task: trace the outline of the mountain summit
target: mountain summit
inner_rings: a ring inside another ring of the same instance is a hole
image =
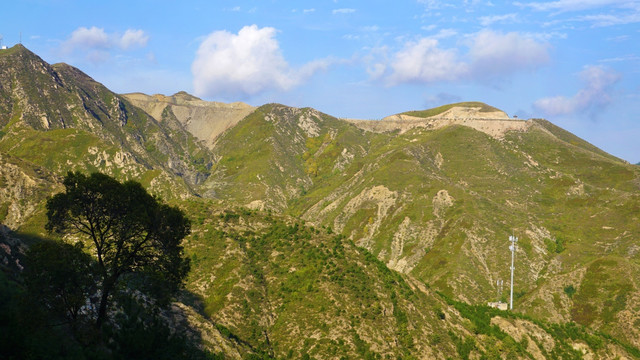
[[[405,116],[409,118],[436,118],[455,119],[459,118],[468,119],[509,119],[508,115],[503,111],[501,110],[481,102],[459,102],[445,105],[431,109],[420,111],[414,111],[404,112],[393,116]]]
[[[229,104],[204,101],[185,92],[178,92],[172,96],[156,95],[151,96],[139,93],[125,94],[124,97],[160,121],[175,119],[191,133],[211,148],[220,134],[234,126],[241,120],[256,109],[252,106],[239,102]]]

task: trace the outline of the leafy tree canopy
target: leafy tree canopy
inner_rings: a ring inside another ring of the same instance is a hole
[[[74,326],[84,317],[83,308],[87,305],[87,300],[95,291],[96,278],[94,268],[94,262],[90,255],[84,252],[80,246],[54,241],[44,240],[31,246],[27,253],[25,270],[23,274],[28,290],[53,313],[65,319]]]
[[[76,237],[82,242],[90,245],[97,261],[96,270],[99,279],[100,300],[95,324],[100,327],[107,315],[107,309],[116,290],[125,287],[135,287],[150,293],[158,300],[165,301],[178,290],[189,270],[189,261],[183,256],[182,239],[190,233],[190,222],[180,209],[162,203],[148,193],[139,182],[131,181],[121,183],[112,177],[99,173],[94,173],[88,176],[78,172],[69,172],[64,180],[65,191],[54,196],[47,201],[47,230],[61,234]]]

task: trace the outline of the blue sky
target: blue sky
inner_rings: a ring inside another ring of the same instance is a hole
[[[19,41],[50,63],[63,62],[76,66],[117,93],[135,92],[172,94],[183,90],[207,100],[228,102],[243,101],[253,105],[276,102],[299,107],[312,107],[336,117],[379,119],[398,112],[428,108],[458,101],[482,101],[522,118],[543,117],[607,151],[635,164],[640,158],[640,0],[474,1],[405,0],[392,1],[366,0],[289,1],[211,1],[197,0],[167,1],[15,0],[3,3],[0,25],[3,45],[11,46]]]

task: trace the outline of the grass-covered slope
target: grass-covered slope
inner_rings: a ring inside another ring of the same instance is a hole
[[[150,191],[185,207],[196,223],[188,247],[194,266],[188,288],[203,298],[188,311],[211,336],[203,338],[218,352],[284,357],[414,357],[490,357],[501,348],[521,357],[578,356],[570,349],[583,346],[601,356],[617,354],[615,341],[590,339],[591,333],[560,325],[559,329],[525,318],[502,316],[477,306],[507,296],[508,288],[498,294],[495,281],[509,279],[508,235],[519,236],[515,277],[515,310],[535,318],[559,323],[574,322],[640,346],[640,253],[639,249],[640,169],[608,154],[544,120],[529,120],[531,125],[496,137],[459,125],[374,133],[308,108],[298,109],[276,104],[263,105],[217,138],[212,151],[201,145],[170,110],[154,118],[74,68],[61,64],[50,66],[21,46],[0,52],[0,203],[0,221],[25,234],[44,235],[44,198],[57,190],[58,177],[69,170],[96,171],[142,182]],[[454,104],[411,116],[434,116],[461,104]],[[540,329],[540,337],[518,335],[520,327]],[[264,210],[227,212],[218,207],[244,206]],[[466,103],[492,113],[497,109]],[[195,193],[217,201],[196,200]],[[494,331],[494,325],[510,336]]]
[[[228,200],[232,203],[250,206],[256,208],[268,208],[285,210],[290,201],[294,201],[312,186],[314,178],[338,171],[344,167],[334,162],[340,155],[349,157],[353,155],[339,152],[335,137],[343,134],[353,127],[334,118],[311,109],[296,109],[277,104],[269,104],[259,108],[221,136],[217,141],[214,153],[217,161],[211,170],[212,175],[203,186],[202,192],[211,197]]]
[[[622,336],[639,345],[637,300],[640,288],[633,280],[640,268],[635,241],[638,235],[639,175],[638,168],[617,159],[545,121],[533,120],[527,131],[513,131],[498,139],[465,126],[450,126],[433,130],[415,129],[400,133],[372,133],[329,117],[314,118],[314,132],[305,128],[302,115],[311,110],[269,105],[261,108],[220,138],[216,151],[221,159],[214,172],[217,195],[232,203],[250,204],[254,201],[301,217],[317,226],[327,226],[370,251],[391,268],[415,276],[456,299],[476,304],[494,300],[496,296],[496,280],[509,280],[508,236],[514,234],[519,237],[516,276],[516,305],[520,311],[553,321],[575,321]],[[615,286],[591,296],[581,290],[581,275],[597,260],[609,254],[616,257],[628,276],[621,284],[624,294]],[[562,289],[571,285],[582,295],[570,297]],[[586,319],[581,314],[587,302],[594,309]]]
[[[200,214],[186,248],[191,255],[193,269],[188,288],[202,297],[202,329],[209,320],[213,322],[212,332],[222,332],[228,340],[247,346],[244,351],[272,358],[435,358],[472,358],[480,356],[518,358],[577,358],[583,351],[600,357],[633,354],[633,349],[574,325],[551,325],[481,306],[471,306],[453,301],[436,293],[424,283],[390,270],[372,254],[339,235],[333,234],[325,228],[313,228],[297,220],[266,213],[247,210],[220,210],[211,212],[211,205],[193,202],[188,205],[192,214]]]
[[[155,185],[157,191],[169,196],[188,193],[190,187],[206,178],[211,160],[209,153],[194,137],[179,125],[159,122],[78,70],[65,64],[50,65],[19,44],[10,49],[0,52],[0,151],[14,155],[59,174],[75,169],[98,170],[126,178],[140,179],[144,182]]]

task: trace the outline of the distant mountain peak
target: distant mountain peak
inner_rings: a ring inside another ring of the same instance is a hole
[[[508,131],[527,131],[533,123],[515,118],[510,118],[504,111],[481,102],[461,102],[446,105],[426,110],[405,112],[385,117],[380,121],[352,120],[348,121],[365,130],[375,132],[398,131],[402,133],[415,128],[437,129],[453,125],[466,126],[485,133],[495,138],[502,138]]]
[[[245,117],[255,110],[255,107],[239,102],[229,104],[202,100],[184,91],[181,91],[171,96],[156,94],[151,96],[141,93],[122,94],[122,96],[136,106],[142,109],[154,118],[161,121],[173,118],[181,123],[190,132],[199,139],[205,141],[207,146],[212,147],[217,137],[223,132],[232,127]]]
[[[199,98],[188,93],[184,91],[180,91],[176,93],[171,97],[178,99],[189,101],[199,101],[203,100]]]
[[[408,119],[413,118],[423,119],[426,118],[451,118],[455,119],[459,118],[480,119],[508,119],[509,117],[505,112],[499,109],[481,102],[460,102],[445,105],[430,109],[417,111],[410,111],[390,116],[384,119],[396,119],[399,117]]]
[[[17,44],[9,48],[0,50],[0,55],[6,55],[19,52],[27,52],[36,56],[38,55],[36,55],[21,44]]]

